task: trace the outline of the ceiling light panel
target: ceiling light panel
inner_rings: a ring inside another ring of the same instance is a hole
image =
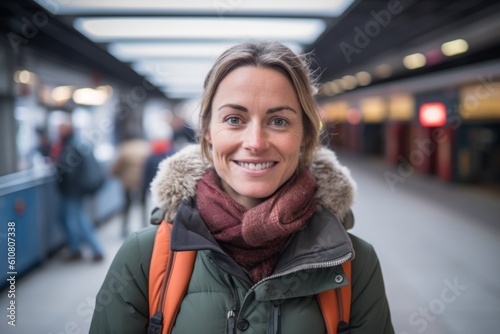
[[[140,61],[133,64],[132,67],[135,71],[146,77],[152,84],[159,86],[190,86],[202,88],[205,76],[213,65],[213,61],[199,61],[178,60],[174,61]]]
[[[457,40],[450,41],[442,44],[441,49],[442,53],[446,56],[452,56],[464,53],[468,51],[469,47],[468,42],[463,39],[455,39]]]
[[[307,44],[314,42],[326,28],[324,21],[319,19],[291,19],[257,18],[183,18],[176,17],[165,18],[80,18],[74,21],[75,28],[95,42],[107,42],[121,40],[165,39],[182,40],[190,39],[203,40],[220,40],[233,41],[253,39],[264,39],[282,41],[292,41]]]
[[[170,98],[187,99],[192,98],[199,97],[203,94],[203,90],[202,89],[186,87],[173,88],[169,87],[164,87],[159,89],[163,92]]]
[[[185,58],[196,59],[203,58],[215,60],[222,53],[237,43],[215,42],[129,42],[122,42],[120,43],[111,43],[108,47],[108,51],[119,60],[129,62],[137,59],[172,58],[187,59]],[[283,43],[287,46],[294,52],[299,54],[303,51],[299,44],[293,43]]]
[[[144,75],[154,75],[179,77],[182,76],[205,76],[208,72],[213,64],[211,61],[191,61],[178,60],[174,61],[140,61],[133,64],[132,66],[135,71]]]
[[[123,0],[119,1],[109,0],[76,0],[56,2],[52,0],[34,0],[56,15],[103,14],[141,14],[152,12],[160,14],[181,12],[186,13],[206,13],[220,16],[234,14],[260,15],[264,14],[282,16],[296,15],[304,16],[336,17],[342,15],[354,0],[276,0],[272,1],[266,0],[238,1],[216,0],[211,1],[201,0],[177,1],[153,0]]]
[[[114,43],[109,46],[107,50],[117,58],[123,61],[129,61],[140,58],[210,58],[214,59],[220,55],[225,50],[235,44],[223,43],[172,43],[162,42],[156,43],[138,42],[136,43],[132,42],[130,43]]]
[[[420,53],[417,53],[406,56],[403,60],[403,63],[406,68],[411,70],[420,68],[426,65],[427,61],[424,55]]]

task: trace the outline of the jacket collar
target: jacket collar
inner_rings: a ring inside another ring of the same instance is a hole
[[[296,232],[284,251],[275,269],[275,273],[261,282],[281,277],[304,270],[319,269],[329,272],[338,270],[337,266],[354,258],[354,251],[351,240],[339,221],[330,211],[321,208],[312,218],[305,229]],[[213,260],[219,268],[251,284],[249,277],[237,263],[223,251],[204,223],[195,205],[195,200],[191,199],[182,202],[175,217],[170,242],[170,246],[173,251],[181,251],[200,250],[209,251]],[[317,293],[332,288],[333,280],[319,280],[313,289]],[[270,289],[259,289],[258,294],[262,300],[270,298],[265,291]],[[302,291],[288,292],[287,298],[300,296]]]
[[[202,159],[200,145],[193,144],[186,147],[180,151],[164,160],[160,163],[158,172],[151,185],[153,201],[166,215],[166,219],[172,222],[182,201],[194,199],[196,192],[196,185],[207,169],[211,167],[208,162]],[[314,161],[310,168],[317,181],[318,188],[315,195],[318,205],[326,209],[341,220],[346,230],[353,227],[354,221],[350,211],[356,190],[356,185],[348,169],[340,164],[334,152],[322,146],[316,153]]]

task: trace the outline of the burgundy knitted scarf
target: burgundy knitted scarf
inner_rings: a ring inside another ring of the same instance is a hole
[[[202,217],[210,231],[224,251],[240,265],[250,273],[251,278],[254,283],[272,274],[289,239],[295,232],[303,228],[315,211],[316,205],[314,198],[316,187],[316,181],[310,170],[306,168],[295,174],[269,198],[255,207],[248,210],[243,206],[232,199],[222,188],[220,178],[213,169],[208,170],[197,185],[197,206]]]

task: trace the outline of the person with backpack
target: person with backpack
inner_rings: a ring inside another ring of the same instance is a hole
[[[231,47],[218,58],[205,80],[200,112],[199,144],[188,146],[162,162],[152,185],[153,200],[159,207],[151,219],[159,224],[132,234],[120,248],[97,295],[90,333],[218,333],[277,333],[296,334],[311,333],[392,334],[393,330],[379,262],[372,245],[345,231],[354,224],[351,208],[356,187],[347,168],[341,165],[333,152],[319,144],[321,123],[307,60],[277,42],[247,42]]]
[[[130,225],[129,221],[134,204],[139,206],[142,220],[146,220],[146,208],[145,197],[142,191],[142,181],[143,171],[148,157],[150,153],[150,142],[133,133],[127,133],[124,137],[118,148],[117,156],[111,168],[111,174],[119,179],[123,189],[124,205],[122,211],[122,226],[121,233],[122,237],[126,237],[129,233]],[[141,222],[141,226],[145,226],[146,222]]]
[[[71,252],[65,260],[78,260],[82,258],[80,243],[82,239],[89,245],[93,253],[92,260],[97,261],[103,260],[103,249],[96,235],[95,231],[85,207],[84,197],[95,193],[105,182],[105,174],[94,157],[91,145],[87,145],[80,141],[74,133],[73,126],[69,117],[63,120],[58,129],[59,135],[59,140],[54,146],[51,153],[53,158],[57,185],[60,192],[63,225]]]

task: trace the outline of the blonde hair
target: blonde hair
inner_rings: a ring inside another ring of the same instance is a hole
[[[284,45],[274,42],[245,42],[232,47],[225,51],[217,60],[205,78],[204,91],[201,102],[200,115],[199,141],[201,145],[203,157],[212,162],[210,150],[210,144],[205,137],[210,128],[211,109],[213,100],[217,89],[222,80],[232,71],[238,68],[246,66],[262,67],[273,69],[285,75],[293,86],[303,111],[304,143],[299,166],[309,166],[312,162],[315,152],[319,145],[320,139],[320,126],[321,122],[317,104],[314,98],[315,89],[312,75],[307,62],[304,57],[297,55]]]

